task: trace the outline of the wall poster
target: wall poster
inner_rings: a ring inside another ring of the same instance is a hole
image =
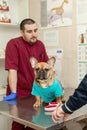
[[[44,43],[47,45],[45,46],[55,47],[53,46],[58,46],[59,42],[59,30],[58,32],[55,28],[55,30],[51,30],[47,31],[48,30],[44,31],[43,37],[44,39]]]
[[[72,25],[72,0],[41,0],[41,27],[50,27],[63,26],[67,26]]]
[[[62,48],[58,48],[54,47],[55,48],[51,47],[53,48],[50,47],[47,47],[47,53],[49,57],[50,57],[54,56],[56,59],[55,66],[54,64],[54,69],[56,74],[56,78],[61,81],[62,67],[62,61],[63,53],[63,49]]]

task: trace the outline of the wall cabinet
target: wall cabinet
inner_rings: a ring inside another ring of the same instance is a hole
[[[0,23],[0,59],[3,59],[4,57],[4,53],[6,45],[6,44],[9,40],[10,39],[19,35],[19,24],[21,21],[22,20],[25,18],[29,17],[29,0],[23,1],[25,0],[9,0],[7,1],[9,8],[9,14],[11,19],[11,23],[1,22]],[[3,10],[0,10],[0,14],[4,14],[2,13],[6,11]]]
[[[11,126],[12,120],[9,118],[5,116],[1,115],[0,116],[0,130],[11,130]]]
[[[2,16],[4,18],[7,18],[3,16],[7,16],[7,14],[8,14],[11,20],[12,25],[13,24],[17,24],[23,19],[29,16],[29,0],[23,1],[25,0],[0,0],[0,20]],[[6,1],[7,4],[5,4]],[[8,9],[6,9],[7,6]]]
[[[7,74],[4,69],[4,63],[5,49],[7,42],[11,39],[15,37],[20,36],[19,24],[21,21],[22,20],[25,18],[29,17],[29,0],[23,1],[25,0],[0,0],[0,92],[1,97],[0,98],[2,98],[2,94],[3,94],[6,92],[3,89],[3,85],[4,87],[6,86],[7,78]],[[9,14],[11,21],[12,22],[6,22],[4,21],[3,23],[2,19],[4,19],[3,17],[1,20],[1,17],[3,14],[4,13],[9,13]],[[8,6],[7,9],[6,11],[6,6],[5,8],[6,5]],[[7,4],[6,3],[2,4],[4,3],[2,2],[7,2]],[[2,92],[4,91],[4,93]]]
[[[12,23],[19,24],[21,20],[27,17],[29,17],[29,0],[23,1],[25,0],[10,0],[8,1],[9,3],[10,9],[10,13],[12,21]]]
[[[87,43],[79,43],[78,48],[78,74],[79,80],[78,78],[79,84],[85,75],[87,71]]]

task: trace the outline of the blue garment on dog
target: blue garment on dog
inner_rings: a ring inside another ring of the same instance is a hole
[[[36,96],[40,96],[44,102],[48,103],[53,101],[53,99],[54,101],[56,97],[61,97],[63,95],[63,91],[62,87],[56,78],[55,77],[54,82],[51,86],[46,87],[48,88],[44,88],[40,87],[34,80],[32,91],[32,95]]]

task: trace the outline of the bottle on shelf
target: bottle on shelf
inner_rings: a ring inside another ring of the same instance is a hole
[[[80,35],[80,43],[85,43],[84,34],[82,32]]]

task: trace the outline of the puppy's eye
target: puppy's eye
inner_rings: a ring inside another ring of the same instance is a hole
[[[34,70],[38,71],[41,69],[37,68]]]
[[[46,73],[48,71],[50,70],[47,68],[45,68]]]

